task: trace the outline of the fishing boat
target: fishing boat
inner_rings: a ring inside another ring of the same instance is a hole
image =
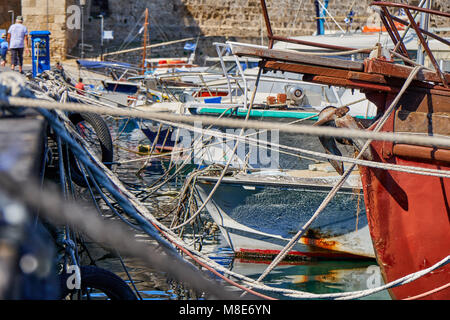
[[[386,29],[399,51],[395,56],[401,56],[403,63],[395,63],[390,55],[381,55],[381,46],[363,61],[349,61],[326,57],[318,59],[299,52],[276,50],[270,45],[264,49],[236,45],[232,47],[234,54],[262,58],[265,69],[303,73],[305,81],[359,89],[377,106],[379,117],[385,116],[386,122],[380,123],[380,118],[364,130],[412,134],[416,136],[450,137],[450,73],[442,71],[426,41],[424,35],[450,46],[450,42],[418,26],[411,12],[434,15],[440,19],[450,18],[449,13],[403,4],[373,1],[372,5],[380,8],[380,16]],[[368,224],[378,263],[386,283],[430,267],[448,256],[450,245],[450,179],[441,176],[420,174],[360,165],[360,171]],[[427,146],[417,143],[402,143],[371,141],[369,150],[377,164],[394,164],[414,167],[418,169],[433,169],[444,174],[450,171],[450,152],[448,148],[437,145]],[[448,264],[410,283],[390,289],[389,294],[395,299],[450,299],[450,268]],[[433,65],[431,70],[427,68],[415,69],[416,63],[410,59],[394,21],[404,25],[415,31],[423,49]],[[265,1],[261,0],[262,7],[271,44],[276,40],[299,43],[299,40],[282,38],[273,35]],[[309,46],[325,47],[332,50],[350,51],[355,48],[329,46],[322,43],[300,42]],[[388,8],[404,9],[409,21],[398,19],[389,13]]]
[[[250,98],[249,97],[251,89],[254,88],[258,77],[257,91],[252,92],[253,98],[252,110],[250,110],[249,117],[254,119],[283,120],[290,121],[309,118],[331,104],[339,106],[345,105],[350,106],[350,115],[365,119],[370,119],[374,117],[376,109],[372,103],[367,101],[361,93],[350,90],[340,89],[333,86],[329,86],[303,81],[301,75],[295,73],[287,72],[280,74],[269,70],[259,77],[254,57],[244,57],[233,55],[223,56],[219,54],[218,58],[223,64],[223,73],[219,79],[207,82],[211,88],[219,88],[229,94],[207,102],[207,104],[197,101],[192,101],[188,107],[190,112],[194,114],[216,116],[224,113],[230,116],[243,117],[247,115]],[[227,52],[232,52],[229,43],[215,43],[218,52],[222,49]],[[239,63],[249,67],[239,67]],[[231,110],[229,106],[236,106]],[[209,90],[214,93],[214,89]]]
[[[166,102],[162,103],[164,109],[172,103],[172,111],[188,115],[205,115],[215,117],[223,116],[232,117],[245,117],[248,113],[250,119],[277,120],[288,123],[306,119],[316,119],[319,112],[331,104],[339,106],[349,106],[349,114],[362,120],[373,119],[376,110],[375,106],[366,100],[362,93],[343,90],[330,86],[302,81],[298,74],[287,72],[281,76],[271,71],[259,78],[258,90],[254,94],[253,104],[250,111],[249,88],[254,87],[257,76],[257,71],[254,66],[255,59],[219,55],[218,59],[223,73],[218,72],[218,65],[214,66],[202,73],[183,71],[161,75],[146,75],[145,80],[148,84],[153,79],[155,83],[166,83],[165,90],[172,92],[166,95],[167,98],[175,98],[180,101]],[[145,120],[140,127],[152,144],[158,136],[157,147],[163,146],[172,150],[177,143],[176,130],[172,129],[168,139],[165,139],[166,129],[158,135],[159,128],[157,123]],[[143,108],[156,106],[161,110],[161,101],[165,100],[161,92],[157,99],[147,100],[148,94],[143,93],[144,99],[138,97],[131,106],[139,106]],[[215,43],[218,52],[231,50],[229,44]],[[166,81],[171,78],[179,81],[178,85],[170,86]],[[224,162],[224,157],[220,157],[220,162]],[[155,90],[160,88],[153,86]]]
[[[254,170],[245,173],[239,172],[231,176],[226,176],[206,206],[208,212],[219,227],[228,244],[238,257],[258,259],[266,259],[277,255],[302,225],[308,221],[323,198],[340,176],[327,164],[318,165],[314,164],[307,170],[288,170],[264,171]],[[319,219],[314,222],[305,234],[288,254],[288,260],[308,259],[375,258],[362,198],[361,183],[358,172],[354,172],[339,194]],[[218,180],[218,176],[199,176],[195,187],[201,204],[205,201]]]
[[[100,101],[121,106],[128,106],[130,97],[134,96],[140,90],[141,86],[140,84],[133,81],[128,81],[127,78],[137,74],[137,68],[130,64],[121,62],[100,61],[84,60],[78,59],[76,61],[80,75],[84,72],[94,72],[94,73],[102,76],[102,78],[98,77],[93,78],[91,74],[87,77],[81,76],[83,79],[95,84],[93,90]]]

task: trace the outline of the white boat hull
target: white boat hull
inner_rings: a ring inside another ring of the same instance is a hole
[[[206,206],[209,213],[220,229],[228,244],[237,255],[261,257],[267,257],[275,255],[285,246],[301,227],[312,215],[317,206],[325,196],[327,187],[308,185],[283,185],[245,182],[237,181],[229,178],[224,180],[219,188]],[[296,244],[288,256],[292,258],[375,258],[364,209],[364,204],[361,196],[359,206],[361,211],[357,213],[357,196],[351,194],[351,188],[345,192],[338,195],[306,232],[304,236]],[[214,184],[214,179],[204,180],[200,179],[196,186],[199,198],[203,202],[208,196]]]

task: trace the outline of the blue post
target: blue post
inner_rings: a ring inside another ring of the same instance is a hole
[[[321,19],[319,19],[320,17],[320,8],[318,0],[315,0],[314,3],[316,14],[316,24],[317,32],[316,30],[317,35],[321,35]]]
[[[46,70],[50,70],[51,67],[50,62],[50,31],[30,31],[31,40],[32,60],[32,69],[33,77],[35,77],[39,74]]]
[[[316,14],[317,22],[317,35],[321,35],[325,34],[324,19],[327,15],[326,8],[327,10],[328,6],[329,0],[324,0],[324,2],[322,10],[320,10],[321,5],[320,4],[318,0],[315,0],[314,2]]]

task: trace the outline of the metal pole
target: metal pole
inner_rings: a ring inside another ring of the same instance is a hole
[[[100,15],[101,21],[101,61],[105,60],[103,59],[104,47],[104,16],[102,15]]]
[[[141,68],[142,68],[141,74],[144,75],[146,71],[146,64],[147,50],[146,45],[147,47],[147,38],[148,20],[149,12],[148,8],[146,8],[145,13],[144,31],[143,44],[143,49],[142,64]]]
[[[83,60],[84,56],[84,5],[86,4],[84,0],[80,0],[81,10],[81,57]]]
[[[12,14],[11,23],[12,24],[14,24],[14,11],[12,10],[10,10],[7,12]]]
[[[321,24],[320,13],[319,4],[317,0],[315,0],[314,3],[315,10],[316,14],[316,31],[317,35],[321,35],[321,29],[322,31]]]
[[[418,41],[419,41],[417,52],[417,57],[416,62],[419,64],[424,65],[425,62],[424,49],[419,39]],[[427,31],[428,31],[429,15],[429,14],[425,12],[421,12],[420,17],[420,24],[421,28]],[[432,8],[431,7],[431,0],[427,0],[425,8],[428,9]],[[424,35],[424,40],[427,41],[427,37],[428,36]]]

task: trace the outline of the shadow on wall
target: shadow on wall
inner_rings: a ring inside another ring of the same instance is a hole
[[[143,29],[145,18],[145,8],[149,9],[148,43],[157,43],[175,40],[190,37],[202,36],[201,30],[182,0],[132,0],[128,1],[116,0],[88,0],[84,12],[84,30],[85,56],[90,57],[96,57],[100,55],[101,49],[101,21],[100,14],[104,14],[104,30],[113,31],[114,40],[104,40],[104,46],[105,52],[111,52],[119,50],[133,48],[141,46],[143,42]],[[73,56],[80,56],[81,35],[79,41],[68,53]],[[176,51],[181,45],[181,52],[185,43],[175,47]],[[166,48],[161,48],[157,51],[164,55],[163,49]],[[168,48],[170,51],[174,48]]]

